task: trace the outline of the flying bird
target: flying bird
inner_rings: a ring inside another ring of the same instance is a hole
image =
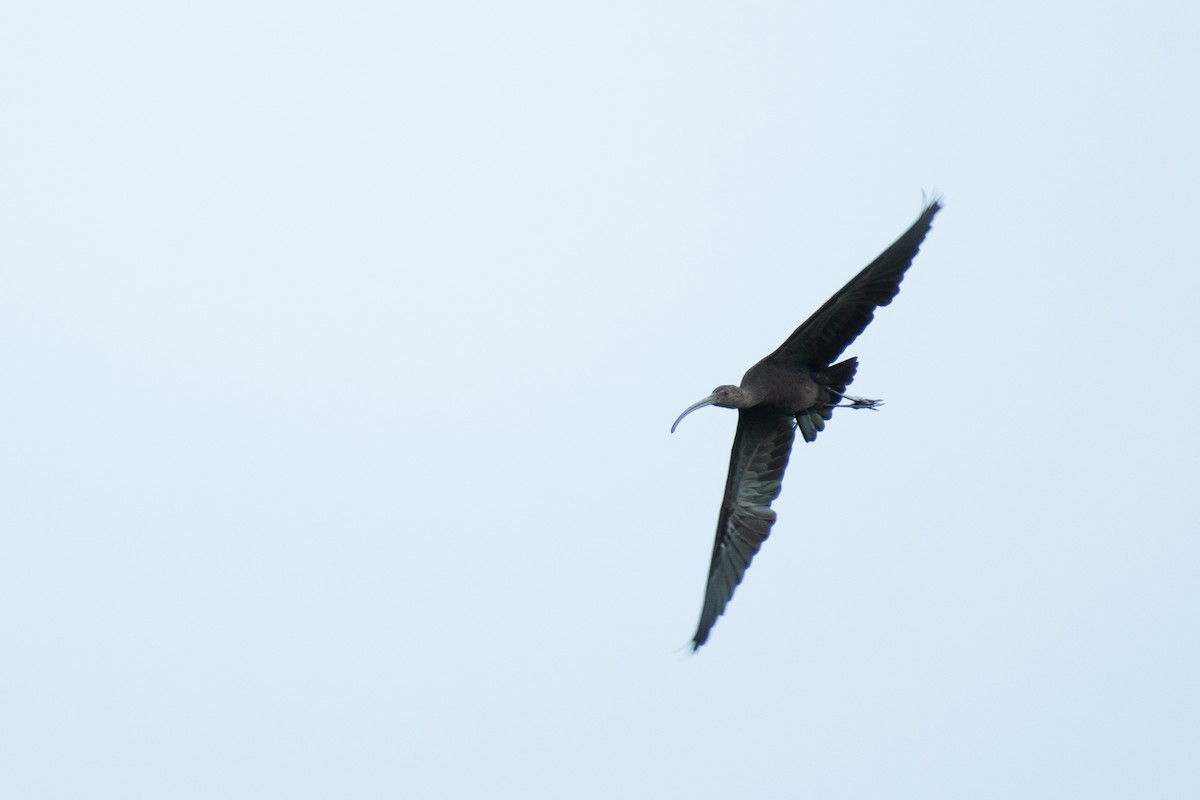
[[[813,442],[837,407],[875,408],[883,402],[845,394],[858,369],[856,357],[833,363],[870,323],[876,308],[890,304],[942,204],[938,198],[928,204],[914,224],[888,248],[829,299],[776,350],[745,372],[740,386],[724,385],[682,412],[670,429],[673,434],[680,421],[693,411],[709,405],[738,409],[738,421],[700,619],[690,646],[693,652],[703,646],[777,518],[770,505],[779,495],[797,427],[806,442]]]

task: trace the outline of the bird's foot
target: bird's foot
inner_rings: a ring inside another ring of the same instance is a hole
[[[849,401],[830,404],[830,408],[843,407],[855,409],[868,409],[877,410],[879,406],[883,405],[884,401],[880,399],[872,399],[842,394],[837,395],[844,401]]]
[[[851,401],[846,407],[858,409],[859,408],[865,408],[875,410],[885,402],[881,399],[871,399],[847,395],[842,395],[843,399]]]

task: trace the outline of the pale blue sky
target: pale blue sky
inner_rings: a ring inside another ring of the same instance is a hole
[[[0,796],[8,798],[1111,798],[1200,796],[1200,543],[1197,518],[1197,354],[1200,14],[1195,3],[454,3],[250,3],[26,3],[0,11],[0,631]],[[888,401],[879,414],[839,412],[819,441],[794,452],[773,534],[702,652],[683,656],[699,610],[735,415],[708,408],[668,435],[674,416],[717,384],[733,382],[917,217],[923,190],[943,192],[947,204],[897,299],[848,352],[861,358],[854,392]]]

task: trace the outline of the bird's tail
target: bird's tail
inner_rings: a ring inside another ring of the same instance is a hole
[[[847,388],[852,382],[857,369],[857,359],[852,357],[827,368],[823,374],[823,383],[838,396],[844,394]],[[810,443],[816,440],[817,434],[824,429],[824,423],[832,417],[833,405],[822,405],[797,415],[796,422],[805,441]]]
[[[857,358],[852,357],[826,368],[825,374],[829,387],[840,393],[844,393],[846,388],[851,385],[857,369]]]

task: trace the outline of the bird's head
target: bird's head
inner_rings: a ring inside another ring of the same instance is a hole
[[[712,405],[728,408],[744,408],[754,404],[748,392],[739,386],[729,385],[722,385],[713,390],[712,394],[689,407],[682,412],[671,427],[672,434],[682,419],[692,412],[703,407]]]
[[[711,404],[721,407],[730,408],[739,408],[746,393],[741,387],[732,385],[723,385],[715,388],[710,396],[712,400]]]

